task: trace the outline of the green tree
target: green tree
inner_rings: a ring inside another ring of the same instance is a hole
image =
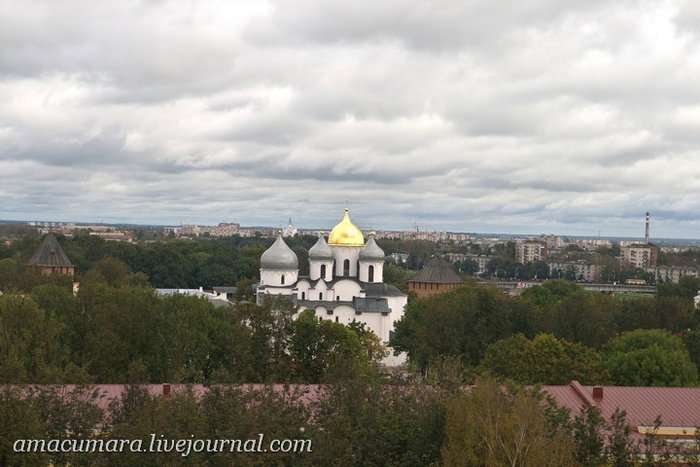
[[[303,402],[309,395],[309,388],[275,385],[251,386],[244,387],[236,386],[213,387],[205,393],[200,402],[201,417],[206,424],[207,438],[220,439],[256,439],[259,433],[263,433],[266,439],[312,440],[311,450],[315,450],[317,438],[314,425],[311,420],[311,411],[308,403]],[[213,461],[211,465],[309,465],[308,460],[313,454],[307,452],[301,453],[233,453],[223,452],[207,456]]]
[[[550,334],[538,334],[533,340],[528,340],[521,333],[498,341],[489,346],[479,368],[496,376],[512,379],[521,384],[566,384],[572,380],[582,381],[586,384],[599,384],[604,378],[599,368],[602,356],[596,351],[581,344],[561,340]]]
[[[580,290],[568,295],[551,309],[549,315],[545,314],[544,329],[554,333],[558,338],[562,338],[572,342],[577,342],[593,348],[599,348],[613,337],[616,333],[614,317],[621,304],[612,297]]]
[[[470,391],[459,395],[446,405],[445,440],[442,448],[443,462],[451,466],[492,465],[518,465],[556,466],[575,465],[571,456],[572,442],[565,429],[552,433],[540,398],[536,393],[523,390],[513,392],[509,391],[490,380],[480,379]]]
[[[58,337],[60,330],[59,325],[55,318],[39,308],[31,297],[12,294],[5,294],[0,297],[0,382],[8,383],[43,382],[62,372],[62,364],[65,353]]]
[[[509,299],[495,289],[472,284],[468,284],[441,294],[415,300],[409,303],[402,319],[396,322],[394,337],[390,343],[395,351],[407,351],[410,361],[424,369],[429,361],[439,355],[454,355],[462,357],[465,365],[477,365],[482,358],[486,347],[491,343],[517,332],[529,332],[532,310],[525,301]]]
[[[126,285],[129,281],[130,277],[127,265],[121,260],[111,257],[105,257],[94,263],[90,270],[99,273],[106,283],[115,287],[120,287]]]
[[[290,359],[289,350],[294,328],[294,316],[297,310],[294,304],[289,297],[265,295],[261,306],[250,303],[239,303],[234,310],[234,319],[245,324],[249,331],[248,339],[250,351],[250,373],[247,378],[249,382],[281,382],[288,381],[290,373]]]
[[[657,297],[666,297],[673,296],[681,298],[687,303],[692,304],[693,302],[693,297],[697,294],[700,289],[700,278],[692,276],[685,276],[681,278],[677,284],[667,282],[657,287]]]
[[[664,330],[652,329],[650,330],[638,330],[626,333],[611,341],[604,349],[603,365],[609,372],[614,384],[626,386],[688,386],[698,384],[698,373],[682,340]]]
[[[599,408],[594,406],[582,406],[579,414],[575,416],[572,422],[572,436],[574,443],[574,458],[580,465],[587,466],[605,465],[605,436],[607,426]]]
[[[681,337],[687,349],[692,360],[696,366],[699,372],[700,370],[700,328],[693,330],[687,330],[682,333]]]
[[[350,377],[368,364],[367,355],[363,350],[358,334],[343,324],[333,322],[329,320],[318,321],[313,311],[304,310],[294,322],[294,331],[291,340],[291,348],[294,369],[297,376],[301,381],[309,383],[318,383],[330,376],[334,378],[339,376]]]
[[[421,386],[376,384],[360,378],[329,386],[313,406],[317,428],[314,438],[314,451],[311,465],[357,465],[412,466],[435,465],[439,462],[444,430],[444,398],[441,393]]]
[[[34,409],[31,399],[27,398],[19,387],[8,385],[0,385],[0,466],[25,466],[48,465],[50,458],[48,453],[22,452],[15,452],[14,447],[15,440],[30,439],[43,439],[45,435],[37,413]]]
[[[16,287],[19,275],[18,268],[15,260],[10,258],[0,259],[0,291],[4,291],[6,292],[11,288]]]
[[[400,267],[390,264],[385,264],[383,268],[383,279],[385,283],[392,285],[396,287],[404,293],[408,292],[408,285],[407,283],[408,275],[405,270]]]

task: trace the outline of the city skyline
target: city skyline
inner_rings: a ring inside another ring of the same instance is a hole
[[[545,0],[516,5],[504,1],[451,3],[383,1],[368,3],[300,1],[94,2],[8,1],[0,6],[0,219],[178,225],[235,222],[245,226],[275,226],[291,217],[298,227],[332,226],[340,220],[347,196],[352,217],[359,227],[410,231],[416,222],[421,230],[487,233],[643,237],[645,211],[651,212],[651,238],[700,238],[700,97],[695,80],[700,70],[700,5],[679,0],[624,3],[595,1],[565,6]]]

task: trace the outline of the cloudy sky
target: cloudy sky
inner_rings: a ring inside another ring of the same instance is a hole
[[[347,195],[353,220],[362,228],[410,230],[415,221],[422,230],[643,236],[645,210],[652,212],[652,236],[700,238],[700,4],[695,1],[651,1],[467,0],[458,2],[412,0],[256,1],[4,1],[0,2],[0,219],[213,224],[224,221],[252,225],[277,225],[291,216],[297,227],[328,228],[341,219]]]

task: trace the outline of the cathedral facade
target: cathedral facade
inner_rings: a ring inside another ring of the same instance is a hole
[[[380,249],[371,233],[366,243],[362,232],[350,221],[347,208],[343,219],[332,230],[327,241],[321,233],[317,242],[309,251],[309,276],[299,276],[298,258],[279,235],[273,245],[261,255],[260,282],[257,287],[257,299],[260,304],[264,294],[290,296],[301,310],[308,309],[314,311],[319,320],[329,319],[342,324],[349,324],[354,320],[366,324],[385,344],[389,341],[394,328],[394,322],[402,318],[408,297],[393,286],[383,283],[384,252]],[[395,356],[391,355],[383,362],[388,365],[396,365],[405,362],[405,355]]]

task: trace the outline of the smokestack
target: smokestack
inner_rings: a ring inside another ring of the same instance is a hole
[[[601,386],[594,386],[593,391],[593,398],[598,400],[603,398],[603,387]]]
[[[646,244],[649,244],[649,227],[650,217],[649,212],[646,212],[646,216],[645,235],[645,240]]]

